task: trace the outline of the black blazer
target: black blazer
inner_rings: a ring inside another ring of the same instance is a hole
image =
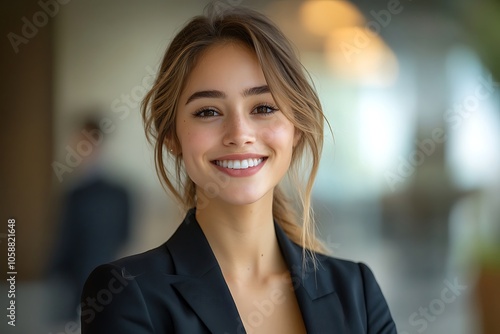
[[[245,332],[236,307],[217,261],[195,217],[195,209],[191,209],[178,229],[166,243],[152,250],[97,267],[88,278],[82,294],[82,311],[81,316],[82,334],[110,334],[217,333],[224,334]],[[318,255],[319,270],[315,271],[302,266],[302,248],[290,240],[279,226],[275,224],[276,235],[285,260],[289,268],[296,296],[308,333],[396,333],[396,328],[383,295],[371,271],[366,265]],[[258,334],[258,328],[253,331]]]

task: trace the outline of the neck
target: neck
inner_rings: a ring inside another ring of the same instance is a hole
[[[243,282],[248,280],[263,279],[271,275],[284,270],[286,266],[282,257],[275,232],[272,210],[272,192],[258,201],[248,205],[231,205],[212,199],[209,205],[203,208],[197,208],[196,217],[219,263],[226,279],[238,282]]]

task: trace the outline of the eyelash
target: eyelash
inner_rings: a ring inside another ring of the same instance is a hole
[[[219,113],[213,108],[203,108],[199,110],[198,110],[193,113],[193,116],[199,118],[205,118],[214,117],[215,115],[208,116],[206,115],[201,115],[204,113],[208,112]]]
[[[277,107],[270,104],[268,104],[265,103],[263,104],[258,105],[252,109],[254,110],[258,108],[263,108],[261,107],[267,108],[271,111],[270,112],[260,113],[258,114],[265,116],[269,116],[273,114],[280,109],[277,108]]]
[[[265,104],[260,104],[256,106],[252,109],[252,114],[255,114],[263,116],[269,116],[273,114],[280,109],[270,104],[263,103]],[[215,113],[219,113],[215,108],[211,107],[205,107],[203,108],[198,110],[193,113],[193,116],[199,118],[207,118],[214,117],[217,115],[213,115],[207,116],[208,115],[203,115],[203,113],[210,112]],[[268,112],[260,113],[254,113],[254,109],[255,110],[259,108],[267,108],[271,111]]]

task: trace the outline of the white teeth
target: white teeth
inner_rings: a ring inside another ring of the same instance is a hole
[[[226,168],[233,169],[246,169],[250,167],[254,167],[260,164],[263,160],[263,158],[258,158],[260,159],[254,158],[256,159],[235,160],[216,160],[215,163],[219,166]]]

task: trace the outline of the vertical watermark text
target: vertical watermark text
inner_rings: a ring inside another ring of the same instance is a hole
[[[7,276],[8,290],[7,295],[8,299],[7,316],[8,322],[7,320],[8,325],[12,326],[16,326],[16,277],[17,273],[16,268],[16,219],[8,219],[7,222],[8,231],[7,238]]]

